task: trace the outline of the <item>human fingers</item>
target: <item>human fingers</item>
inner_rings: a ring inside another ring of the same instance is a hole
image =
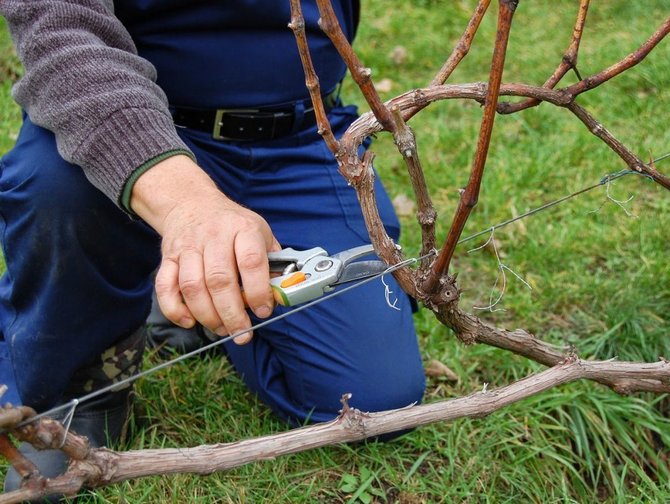
[[[195,321],[191,312],[183,301],[178,281],[179,273],[179,267],[178,263],[175,259],[164,256],[155,279],[155,290],[160,309],[167,319],[180,326],[186,328],[194,327]]]
[[[223,323],[218,314],[211,299],[205,275],[205,269],[203,253],[199,250],[194,248],[187,248],[182,250],[179,256],[179,288],[184,301],[192,315],[204,326],[211,330],[216,332]]]
[[[255,232],[241,232],[236,235],[234,245],[235,257],[246,301],[256,316],[266,318],[270,316],[274,307],[274,300],[270,284],[269,264],[267,254],[267,241],[263,235]]]
[[[251,322],[245,308],[245,304],[239,283],[239,278],[237,266],[234,255],[234,249],[227,243],[214,241],[206,246],[203,254],[204,268],[204,279],[213,307],[220,320],[220,325],[213,329],[217,335],[222,336],[239,333],[251,327]],[[252,333],[248,332],[236,337],[234,341],[239,344],[245,344],[251,340]]]

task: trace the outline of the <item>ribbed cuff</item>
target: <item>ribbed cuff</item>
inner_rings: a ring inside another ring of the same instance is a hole
[[[82,143],[72,157],[74,162],[82,166],[88,179],[99,189],[118,204],[124,207],[124,192],[131,177],[140,177],[134,173],[140,168],[149,169],[146,164],[167,153],[182,153],[194,158],[194,155],[178,135],[171,117],[166,111],[151,109],[129,108],[116,111]]]
[[[161,154],[145,162],[132,172],[130,176],[124,184],[120,199],[118,203],[120,207],[133,217],[136,218],[137,216],[130,206],[130,201],[134,185],[141,175],[157,164],[164,160],[176,155],[186,155],[195,161],[193,154],[189,151],[181,149],[176,149]]]

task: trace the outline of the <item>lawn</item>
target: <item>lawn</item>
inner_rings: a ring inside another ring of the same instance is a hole
[[[624,398],[601,386],[582,382],[563,386],[481,418],[425,426],[393,442],[322,448],[205,477],[183,475],[137,480],[102,489],[90,495],[90,502],[274,502],[401,502],[670,502],[670,399],[644,394]],[[656,361],[660,355],[670,358],[670,273],[667,244],[670,233],[670,193],[644,177],[630,175],[496,231],[495,242],[501,261],[524,281],[508,273],[507,291],[493,310],[476,310],[481,317],[504,328],[524,328],[553,343],[574,346],[582,358]],[[600,181],[603,176],[626,167],[570,113],[545,104],[517,114],[497,117],[480,200],[465,229],[464,237]],[[181,447],[223,442],[280,432],[288,428],[246,390],[224,359],[207,357],[158,372],[140,381],[136,433],[128,448]],[[476,2],[472,0],[418,0],[401,4],[371,0],[364,3],[356,48],[377,82],[384,81],[384,99],[430,82],[462,32]],[[670,153],[670,135],[666,118],[670,103],[670,40],[665,40],[637,67],[578,99],[617,137],[645,160]],[[439,235],[444,237],[458,199],[458,191],[467,181],[482,110],[476,103],[451,101],[435,104],[412,120],[428,181],[440,218]],[[497,349],[462,345],[424,309],[415,316],[425,363],[437,358],[458,374],[458,381],[430,378],[426,401],[436,401],[510,383],[542,366]],[[542,83],[551,74],[569,43],[578,1],[538,0],[520,3],[515,16],[503,82]],[[667,0],[593,2],[578,64],[581,75],[593,74],[636,50],[670,13]],[[461,306],[468,311],[487,306],[498,297],[498,258],[484,235],[457,247],[453,268],[464,291]],[[20,124],[20,113],[9,97],[11,84],[21,72],[4,27],[0,31],[0,152],[10,149]],[[491,8],[469,54],[449,81],[453,83],[481,81],[488,77],[496,8]],[[393,198],[412,195],[404,167],[388,135],[380,135],[373,145],[377,167]],[[417,226],[409,211],[401,242],[408,256],[416,253],[421,245]],[[350,80],[343,89],[345,99],[368,109]],[[670,159],[658,163],[659,170],[670,175]],[[160,361],[156,355],[148,355],[145,368]]]

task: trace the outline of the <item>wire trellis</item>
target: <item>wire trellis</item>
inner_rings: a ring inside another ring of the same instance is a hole
[[[385,286],[385,297],[390,296],[389,288],[383,281],[384,276],[404,267],[411,266],[437,253],[434,251],[421,257],[411,258],[389,267],[383,272],[358,282],[259,323],[247,329],[242,330],[208,344],[202,347],[162,363],[105,387],[52,408],[27,419],[16,426],[20,427],[42,418],[65,412],[64,422],[67,429],[77,407],[81,404],[106,393],[116,391],[146,376],[175,365],[190,358],[206,352],[251,331],[265,327],[272,323],[295,314],[375,280],[381,278]],[[606,175],[596,183],[538,207],[513,218],[509,219],[459,240],[458,244],[465,243],[487,233],[493,234],[496,230],[518,221],[537,214],[602,186],[606,186],[609,191],[609,186],[613,181],[630,174],[648,176],[629,169]],[[653,160],[654,164],[670,157],[670,152]],[[393,303],[389,302],[389,306],[393,308]]]

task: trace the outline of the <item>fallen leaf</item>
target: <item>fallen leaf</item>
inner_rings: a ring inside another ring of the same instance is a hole
[[[443,363],[433,358],[425,367],[425,372],[426,376],[435,378],[439,377],[443,377],[450,381],[458,381],[458,375]]]
[[[405,194],[399,194],[393,199],[392,203],[398,216],[403,217],[413,216],[415,213],[415,202],[407,197]]]
[[[393,86],[393,81],[390,79],[386,78],[379,80],[375,85],[376,90],[380,92],[389,92],[392,90]]]
[[[395,46],[389,54],[389,58],[397,65],[401,65],[407,60],[408,52],[406,48],[402,46]]]

